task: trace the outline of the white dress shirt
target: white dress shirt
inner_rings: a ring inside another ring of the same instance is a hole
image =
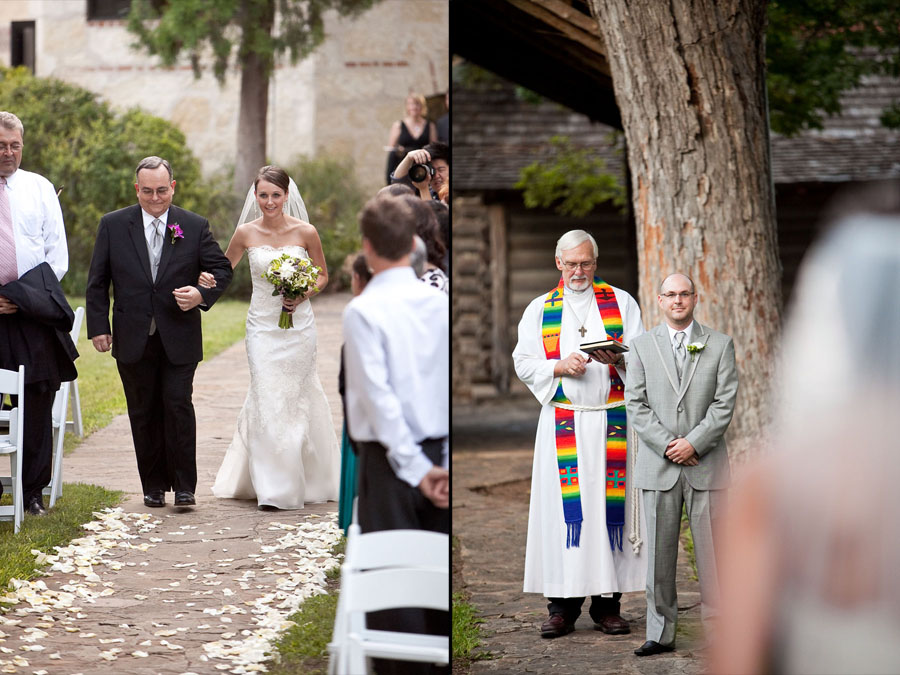
[[[344,310],[343,321],[347,422],[349,436],[359,442],[378,442],[386,447],[388,461],[399,478],[416,487],[433,465],[421,449],[421,442],[428,438],[446,438],[449,430],[449,300],[446,294],[419,281],[411,266],[386,269],[375,275],[360,295],[352,300]],[[448,442],[444,440],[442,466],[448,468]]]
[[[68,268],[68,251],[62,213],[54,187],[47,179],[38,174],[19,169],[7,178],[6,188],[9,199],[14,232],[18,273],[19,277],[45,261],[49,264],[58,279],[62,279]]]

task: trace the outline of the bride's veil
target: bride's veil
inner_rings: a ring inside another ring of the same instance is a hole
[[[309,218],[305,204],[300,194],[298,187],[291,177],[289,184],[288,199],[285,203],[284,212],[289,215],[309,223]],[[254,220],[261,217],[262,213],[257,203],[255,193],[255,185],[251,184],[246,197],[237,225]]]

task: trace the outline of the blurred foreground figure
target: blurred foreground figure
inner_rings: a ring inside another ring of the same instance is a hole
[[[776,452],[760,461],[735,493],[731,513],[724,531],[721,570],[723,608],[720,634],[712,649],[711,673],[900,673],[900,464],[900,215],[857,215],[843,220],[807,257],[784,336],[782,379],[776,386],[777,411],[772,439]]]

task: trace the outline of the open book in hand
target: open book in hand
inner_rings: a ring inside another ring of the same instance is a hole
[[[617,353],[621,353],[629,351],[629,347],[622,343],[612,339],[604,339],[606,340],[588,342],[580,344],[580,350],[589,354],[590,354],[598,350],[608,350]]]

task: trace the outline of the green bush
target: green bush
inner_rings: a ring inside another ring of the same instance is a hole
[[[315,159],[302,156],[292,162],[285,168],[297,184],[307,208],[311,222],[317,229],[321,240],[329,274],[329,289],[349,288],[349,277],[341,273],[341,266],[348,255],[359,251],[361,244],[357,216],[365,201],[366,195],[356,179],[353,164],[351,159],[324,156]]]
[[[0,107],[19,116],[25,128],[22,168],[45,176],[59,189],[71,263],[61,285],[68,294],[83,295],[98,224],[102,214],[136,203],[134,169],[143,156],[158,155],[171,162],[176,182],[175,204],[208,217],[213,234],[225,251],[234,231],[246,193],[235,195],[231,190],[233,168],[227,168],[203,179],[199,162],[188,147],[183,133],[171,123],[135,108],[119,114],[89,90],[51,78],[34,78],[26,68],[0,68]],[[349,287],[349,278],[342,278],[341,267],[346,256],[360,249],[357,215],[366,197],[355,178],[352,160],[326,157],[316,159],[300,157],[284,167],[297,183],[308,209],[311,222],[317,227],[322,241],[332,290]],[[240,263],[227,293],[229,297],[249,299],[251,283],[247,262]]]
[[[205,214],[210,200],[209,189],[202,181],[199,162],[189,149],[184,136],[173,124],[135,108],[121,114],[116,113],[94,93],[56,79],[34,77],[24,68],[7,69],[0,67],[0,100],[4,109],[14,113],[21,119],[25,128],[22,168],[43,175],[59,189],[69,249],[69,271],[62,282],[65,292],[79,294],[84,292],[96,232],[100,217],[105,213],[136,203],[134,187],[134,168],[143,156],[156,155],[166,158],[172,165],[176,181],[176,203],[190,210]]]

